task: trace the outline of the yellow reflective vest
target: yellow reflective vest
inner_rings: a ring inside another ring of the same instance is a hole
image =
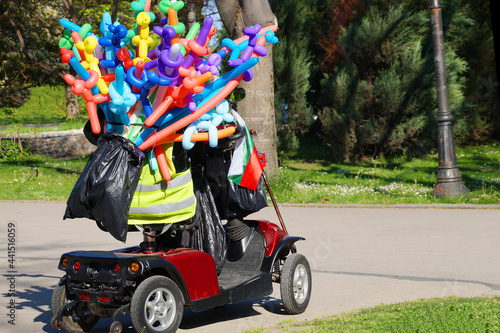
[[[177,173],[172,162],[172,153],[173,147],[171,143],[163,145],[171,175],[170,183],[164,180],[159,170],[155,172],[151,169],[148,160],[146,159],[137,188],[134,194],[130,207],[128,225],[163,224],[174,223],[184,221],[194,216],[196,209],[196,203],[190,169]]]

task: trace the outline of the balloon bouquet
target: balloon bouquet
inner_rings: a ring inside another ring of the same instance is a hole
[[[258,24],[244,29],[245,36],[235,40],[224,39],[220,50],[213,54],[207,45],[216,32],[212,18],[207,17],[202,25],[196,22],[186,34],[184,25],[178,21],[177,12],[185,6],[183,1],[160,0],[159,10],[167,16],[150,31],[150,23],[155,20],[155,15],[150,12],[150,0],[141,0],[130,3],[137,25],[131,30],[117,22],[112,23],[111,15],[105,11],[100,26],[100,37],[94,34],[89,23],[81,26],[62,18],[59,22],[66,28],[59,44],[63,62],[69,63],[78,75],[64,74],[65,81],[70,85],[73,93],[82,96],[86,103],[92,131],[97,134],[103,131],[117,133],[130,140],[143,151],[147,151],[151,169],[155,171],[159,168],[164,180],[171,180],[162,144],[170,142],[181,142],[185,149],[191,149],[196,141],[208,141],[211,147],[217,146],[218,139],[234,133],[235,127],[226,125],[234,122],[225,99],[242,80],[248,81],[253,78],[252,68],[267,51],[263,44],[278,42],[274,34],[277,26],[270,26],[263,29]],[[228,54],[227,63],[232,69],[220,77],[218,67]],[[100,124],[96,104],[102,109],[106,120],[105,130]],[[153,49],[152,32],[161,38],[161,43]],[[182,130],[183,134],[175,134]]]

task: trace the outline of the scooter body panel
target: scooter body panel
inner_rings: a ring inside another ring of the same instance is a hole
[[[113,296],[124,295],[127,288],[133,290],[141,281],[146,276],[157,274],[164,274],[170,276],[178,283],[190,302],[219,295],[219,289],[214,259],[209,254],[192,249],[177,249],[166,251],[159,251],[148,253],[138,253],[140,248],[133,247],[108,252],[100,251],[76,251],[63,254],[58,268],[66,272],[68,279],[68,286],[71,292],[78,294],[84,293],[89,295],[89,301],[97,301],[100,295],[108,295],[110,300],[109,304],[113,304]],[[138,271],[134,272],[130,269],[132,263],[138,263]],[[112,268],[117,263],[121,268],[119,272],[113,273]],[[67,266],[63,267],[62,263],[64,259],[68,260]],[[80,269],[75,270],[75,264],[78,260]]]

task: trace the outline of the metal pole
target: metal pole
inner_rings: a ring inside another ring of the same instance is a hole
[[[265,172],[263,169],[262,177],[265,184],[274,207],[277,214],[278,219],[282,227],[282,228],[286,235],[288,235],[288,232],[285,225],[281,214],[279,208],[275,199],[268,180]]]
[[[443,25],[440,0],[431,0],[430,4],[432,29],[436,84],[438,105],[438,112],[436,117],[438,130],[438,156],[439,164],[437,178],[437,184],[432,193],[436,197],[453,197],[459,195],[468,195],[469,191],[462,182],[462,177],[458,168],[452,130],[452,116],[449,108],[447,80],[444,50]]]
[[[275,199],[268,180],[265,172],[263,169],[262,177],[272,201],[274,207],[278,217],[278,219],[284,232],[288,236],[289,234],[287,230],[283,219],[281,214],[277,203]],[[292,253],[296,253],[296,249],[295,245],[291,245],[290,249]]]

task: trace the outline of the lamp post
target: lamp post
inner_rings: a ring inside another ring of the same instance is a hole
[[[452,130],[452,116],[449,109],[448,92],[444,50],[443,25],[440,0],[430,0],[431,19],[433,39],[433,45],[438,107],[437,118],[436,116],[438,131],[438,158],[439,164],[437,178],[437,184],[432,193],[436,197],[453,197],[459,195],[468,195],[469,191],[462,182],[462,177],[458,168]]]

